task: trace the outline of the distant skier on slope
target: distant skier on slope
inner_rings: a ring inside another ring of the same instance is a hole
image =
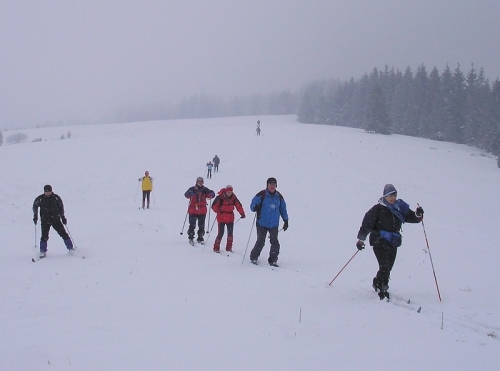
[[[415,212],[410,209],[408,204],[402,200],[397,198],[397,191],[392,184],[386,184],[383,191],[383,196],[379,200],[365,215],[358,233],[356,247],[360,250],[364,249],[366,237],[370,234],[369,242],[373,249],[379,265],[379,269],[373,281],[372,287],[378,292],[380,299],[389,298],[388,288],[388,284],[397,253],[397,249],[402,243],[402,237],[400,233],[402,224],[406,222],[411,223],[419,223],[423,218],[424,210],[419,205]]]
[[[145,207],[145,202],[147,198],[147,207],[149,210],[150,204],[150,193],[152,192],[153,188],[153,178],[149,176],[149,172],[145,171],[145,176],[138,179],[142,184],[142,190],[143,194],[142,201],[142,209],[146,208]]]
[[[213,164],[210,160],[206,165],[207,169],[207,178],[211,178],[212,176],[212,172]]]
[[[257,126],[256,131],[257,135],[260,135],[261,131],[260,124],[260,120],[257,121]]]
[[[201,177],[197,177],[195,186],[190,187],[185,193],[184,196],[190,200],[188,207],[189,221],[188,236],[189,242],[192,246],[195,233],[196,222],[198,222],[198,235],[197,242],[202,243],[204,242],[205,226],[205,222],[207,211],[207,204],[206,199],[211,199],[215,197],[214,191],[204,186],[204,179]]]
[[[34,224],[36,225],[38,221],[38,209],[40,209],[41,227],[40,250],[40,257],[42,258],[46,256],[47,248],[47,243],[49,236],[50,227],[52,226],[63,240],[66,247],[69,251],[73,250],[73,244],[64,226],[67,222],[64,211],[64,207],[62,199],[57,194],[53,193],[51,185],[44,185],[44,193],[35,198],[32,209],[34,214],[33,219]]]
[[[218,172],[219,162],[220,164],[220,157],[219,159],[218,155],[215,155],[214,159],[213,157],[214,170],[213,168],[214,172]]]
[[[221,241],[223,237],[225,228],[227,225],[227,235],[226,252],[232,252],[233,240],[234,214],[234,208],[238,211],[242,219],[246,217],[241,203],[233,192],[233,188],[230,184],[225,187],[221,189],[218,193],[212,204],[212,210],[217,214],[218,230],[218,234],[215,240],[213,251],[219,254]]]

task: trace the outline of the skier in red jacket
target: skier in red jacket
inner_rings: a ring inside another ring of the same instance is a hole
[[[185,193],[184,196],[190,200],[188,208],[189,220],[188,236],[189,242],[192,246],[194,244],[193,239],[194,239],[196,223],[198,220],[198,235],[197,242],[204,244],[205,224],[205,220],[207,212],[207,204],[206,199],[211,199],[215,197],[214,191],[204,186],[204,179],[201,177],[197,177],[195,186],[190,187]]]
[[[236,208],[242,218],[245,218],[245,213],[241,203],[233,192],[233,186],[228,185],[219,191],[217,196],[212,204],[212,210],[217,214],[218,230],[218,234],[215,240],[213,251],[219,254],[221,241],[224,234],[225,226],[227,226],[227,235],[226,252],[232,252],[234,219],[234,209]]]

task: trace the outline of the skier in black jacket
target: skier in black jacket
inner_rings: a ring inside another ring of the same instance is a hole
[[[38,209],[40,208],[41,227],[40,252],[40,257],[45,257],[47,250],[47,242],[49,238],[49,231],[51,226],[53,227],[63,240],[66,247],[69,251],[73,250],[73,244],[64,226],[67,222],[64,212],[64,207],[62,199],[56,194],[52,192],[52,187],[49,185],[44,185],[44,194],[39,195],[34,201],[33,206],[33,221],[36,226],[38,219]]]
[[[381,300],[386,297],[389,298],[388,288],[388,284],[397,253],[397,248],[402,244],[402,237],[400,233],[402,224],[406,222],[411,223],[418,223],[422,220],[424,212],[421,206],[417,207],[415,212],[410,209],[408,204],[402,200],[397,198],[397,192],[395,188],[392,184],[386,184],[384,188],[383,195],[379,200],[377,204],[370,209],[365,215],[358,233],[356,247],[360,250],[364,249],[366,237],[370,234],[369,242],[373,249],[379,265],[379,269],[376,276],[373,280],[373,287],[378,293]]]

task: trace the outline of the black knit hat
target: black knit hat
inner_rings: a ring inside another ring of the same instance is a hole
[[[266,184],[268,185],[273,183],[277,185],[277,181],[276,178],[272,177],[270,177],[269,179],[268,177]]]
[[[52,189],[51,185],[45,185],[44,188],[44,192],[51,192],[52,190]]]

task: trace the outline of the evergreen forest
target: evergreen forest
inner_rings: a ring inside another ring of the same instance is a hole
[[[360,128],[370,132],[385,134],[399,134],[470,145],[495,154],[500,154],[500,82],[497,78],[492,84],[485,76],[483,68],[476,69],[473,64],[466,74],[461,69],[459,64],[453,71],[448,65],[441,74],[435,66],[430,73],[422,63],[415,72],[409,67],[403,72],[386,66],[384,70],[375,69],[369,74],[365,74],[358,80],[351,78],[349,82],[329,81],[316,81],[309,84],[303,90],[298,109],[298,121],[304,123],[319,123]]]

